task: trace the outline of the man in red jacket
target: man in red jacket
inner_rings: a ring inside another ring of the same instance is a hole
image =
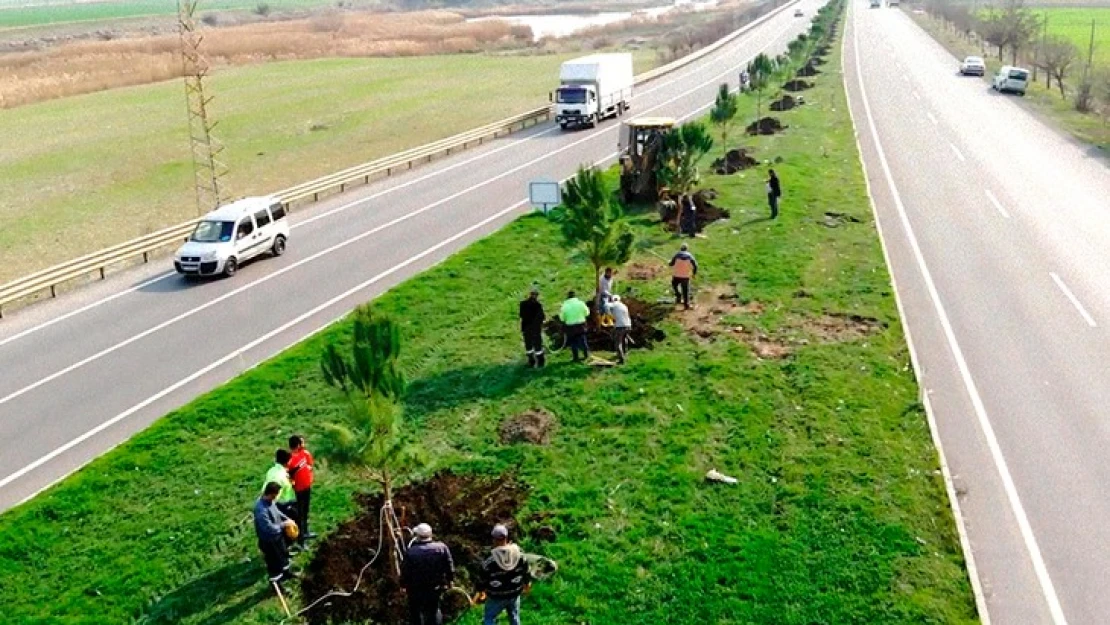
[[[309,512],[313,479],[314,461],[312,456],[305,447],[304,436],[294,435],[289,438],[289,447],[291,454],[291,458],[287,466],[293,485],[297,501],[299,532],[298,542],[303,550],[306,540],[316,537],[309,532]]]

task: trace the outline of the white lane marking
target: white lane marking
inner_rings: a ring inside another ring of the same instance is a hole
[[[992,458],[1001,479],[1007,499],[1016,520],[1054,624],[1067,625],[1067,621],[1040,549],[982,400],[937,289],[920,247],[894,179],[873,118],[863,79],[858,33],[858,21],[853,20],[853,43],[858,85],[867,123],[887,185],[891,193],[910,246],[972,405]]]
[[[479,228],[502,217],[529,200],[525,199],[474,225],[415,256],[336,297],[240,348],[150,397],[43,456],[10,475],[0,480],[0,488],[4,487],[110,427],[240,355],[322,310],[427,255]],[[345,314],[305,335],[289,345],[294,345],[319,332],[347,315]],[[686,119],[713,105],[709,104],[679,118]],[[762,50],[768,47],[786,32],[789,27],[779,32]],[[603,163],[619,155],[615,152],[594,163]],[[27,501],[50,486],[49,485],[22,500]],[[714,80],[735,70],[741,64],[713,78]],[[54,484],[63,479],[64,475],[49,483]],[[672,102],[677,97],[663,104]]]
[[[1074,294],[1063,281],[1056,272],[1049,272],[1049,274],[1058,287],[1070,301],[1091,328],[1098,327],[1092,316],[1088,313],[1082,304]]]
[[[1002,216],[1008,219],[1010,218],[1010,214],[1008,212],[1001,203],[988,188],[985,192],[988,199],[994,206]]]
[[[477,161],[518,146],[527,141],[555,132],[559,127],[553,127],[546,130],[514,140],[501,146],[483,152],[472,157],[380,191],[290,225],[294,229],[330,217],[378,198],[412,186],[419,183],[469,165]],[[177,276],[176,272],[169,272],[91,303],[0,340],[0,347],[61,322],[159,282]],[[717,63],[713,63],[710,56],[694,62],[707,61],[700,67],[692,68],[683,75],[656,84],[652,87],[633,95],[633,101],[648,95],[682,80],[687,80],[713,67]],[[738,47],[747,43],[742,37],[721,48],[717,54],[723,54],[730,47]],[[711,78],[714,81],[744,65],[742,64]],[[613,128],[603,128],[590,133],[591,138],[613,129]],[[775,40],[790,28],[789,26],[776,35]],[[758,20],[749,26],[761,25]],[[770,47],[769,43],[760,50]]]
[[[938,125],[939,123],[937,119],[932,113],[928,112],[925,113],[927,117],[934,125]]]
[[[966,162],[966,159],[962,153],[954,143],[949,142],[950,147],[955,154],[959,160]]]
[[[104,349],[7,395],[0,399],[2,405],[73,371],[127,346],[169,326],[195,315],[230,298],[291,271],[317,259],[393,226],[511,175],[585,142],[598,138],[605,132],[615,132],[617,127],[609,127],[603,131],[589,135],[487,179],[468,188],[441,199],[311,255],[250,282],[162,322],[114,345]],[[684,92],[644,111],[644,115],[650,113],[688,96],[689,92]],[[793,25],[788,25],[761,49],[768,47]],[[731,68],[710,79],[716,80],[735,71]]]

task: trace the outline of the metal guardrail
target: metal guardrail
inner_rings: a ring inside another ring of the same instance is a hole
[[[368,183],[373,179],[392,175],[395,171],[408,170],[419,164],[433,161],[436,157],[445,156],[534,125],[552,118],[551,106],[545,106],[428,144],[340,171],[272,194],[284,204],[288,211],[292,204],[317,201],[325,195],[344,192],[348,187]],[[4,307],[48,291],[55,298],[60,286],[79,279],[97,275],[104,280],[107,268],[142,257],[146,263],[154,252],[182,241],[194,228],[199,219],[193,219],[33,273],[0,286],[0,318],[4,318]],[[712,44],[677,60],[634,77],[635,84],[642,84],[694,62],[722,47],[796,2],[790,0]]]

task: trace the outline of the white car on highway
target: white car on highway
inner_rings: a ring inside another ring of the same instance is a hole
[[[268,252],[277,257],[284,253],[290,229],[284,205],[274,197],[252,197],[240,200],[216,209],[203,217],[185,243],[175,254],[174,265],[177,272],[187,276],[194,275],[198,276],[222,274],[231,277],[245,261]]]
[[[986,68],[985,62],[983,58],[978,56],[968,56],[962,62],[959,70],[961,75],[965,75],[984,76]]]
[[[1009,66],[1003,66],[995,76],[992,81],[992,88],[1002,93],[1011,92],[1024,96],[1028,86],[1030,73],[1024,68]]]

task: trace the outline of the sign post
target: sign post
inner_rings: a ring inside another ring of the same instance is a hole
[[[557,181],[546,179],[529,182],[529,199],[531,204],[536,208],[542,211],[546,215],[551,208],[558,206],[561,202],[561,191],[559,183]]]

